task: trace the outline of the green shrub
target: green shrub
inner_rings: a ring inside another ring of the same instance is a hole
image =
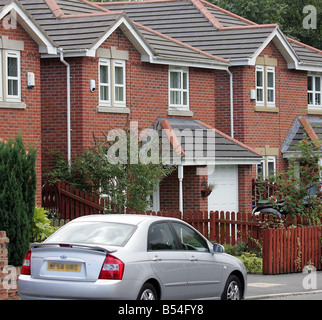
[[[49,219],[47,215],[47,211],[40,207],[36,207],[34,211],[33,221],[31,233],[30,242],[41,242],[43,241],[51,235],[56,229],[52,226],[51,225],[51,220]]]
[[[234,256],[240,256],[245,252],[246,248],[247,247],[246,242],[243,241],[239,238],[238,237],[235,245],[228,244],[224,244],[225,252]]]
[[[242,254],[240,258],[244,264],[248,273],[262,273],[262,259],[257,257],[256,258],[256,254],[246,252]]]

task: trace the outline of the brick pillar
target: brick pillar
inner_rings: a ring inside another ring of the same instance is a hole
[[[4,268],[8,265],[8,256],[7,243],[9,243],[9,239],[6,236],[6,232],[4,231],[0,231],[0,300],[7,300],[8,298],[8,294],[7,290],[3,287],[3,281],[4,277],[8,274],[3,273]]]
[[[256,177],[256,169],[255,165],[251,166],[252,165],[239,165],[239,212],[245,213],[249,213],[252,212],[252,179]]]

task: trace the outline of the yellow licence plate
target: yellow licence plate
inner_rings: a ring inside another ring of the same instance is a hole
[[[80,272],[81,270],[81,264],[75,263],[66,263],[48,262],[47,269],[49,271],[55,271],[74,272]]]

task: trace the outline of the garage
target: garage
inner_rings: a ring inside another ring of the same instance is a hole
[[[231,211],[238,212],[238,165],[217,165],[215,166],[208,166],[208,183],[215,186],[212,192],[208,198],[208,210],[211,211]]]

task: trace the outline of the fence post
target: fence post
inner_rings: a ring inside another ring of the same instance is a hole
[[[263,274],[272,274],[272,229],[268,229],[270,228],[263,230]]]
[[[212,210],[210,213],[210,236],[209,234],[210,241],[215,241],[216,233],[215,235],[215,231],[216,219],[215,214]]]

